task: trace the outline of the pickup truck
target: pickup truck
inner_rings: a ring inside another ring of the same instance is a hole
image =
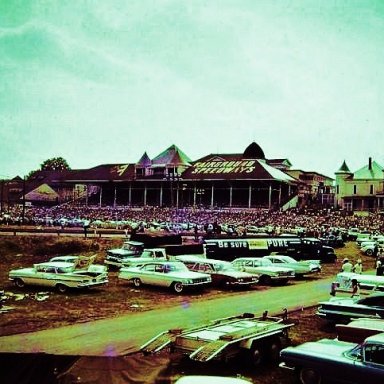
[[[384,333],[378,333],[372,332],[372,335],[365,338],[362,342],[358,343],[343,340],[338,338],[334,339],[323,339],[313,342],[308,342],[295,346],[291,346],[284,349],[280,352],[281,363],[279,365],[281,368],[293,371],[298,377],[302,384],[319,384],[323,382],[337,382],[347,384],[384,383]],[[349,332],[350,335],[356,332]]]
[[[261,317],[257,317],[251,313],[214,320],[207,324],[187,329],[173,329],[163,332],[151,339],[139,349],[145,354],[156,353],[164,349],[187,355],[192,361],[205,362],[213,360],[227,361],[232,358],[241,357],[253,366],[257,366],[266,361],[277,362],[280,350],[290,344],[288,329],[294,325],[287,320],[286,315],[282,317],[270,317],[266,310]]]
[[[142,253],[136,257],[131,257],[124,259],[121,263],[121,267],[138,267],[146,263],[154,261],[164,261],[168,260],[165,249],[163,248],[154,248],[152,249],[144,249]]]
[[[107,250],[107,254],[104,263],[111,267],[120,268],[127,259],[134,257],[138,257],[143,252],[144,248],[144,243],[135,241],[125,241],[120,248],[116,248]]]

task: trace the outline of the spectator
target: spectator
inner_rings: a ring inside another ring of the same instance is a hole
[[[353,267],[353,272],[357,274],[362,274],[363,268],[362,264],[362,260],[360,259],[358,259],[356,263]]]
[[[344,272],[352,272],[353,266],[353,265],[349,260],[348,258],[344,258],[342,268],[341,266],[341,271]]]
[[[382,276],[384,271],[383,256],[382,258],[381,256],[377,258],[376,265],[376,275],[378,276]]]

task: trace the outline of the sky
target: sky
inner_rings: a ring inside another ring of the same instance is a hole
[[[72,169],[90,168],[103,164],[136,163],[145,151],[152,159],[174,143],[193,160],[215,153],[242,153],[253,140],[261,146],[267,159],[288,158],[293,168],[317,172],[333,177],[345,159],[352,172],[368,164],[369,157],[384,166],[383,134],[384,122],[384,2],[380,0],[221,0],[109,0],[105,1],[77,0],[0,0],[0,178],[26,175],[52,157],[64,157]]]

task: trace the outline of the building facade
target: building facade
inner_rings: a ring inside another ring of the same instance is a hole
[[[367,164],[355,172],[351,172],[345,161],[343,163],[337,172],[335,172],[336,177],[335,194],[335,202],[338,207],[348,211],[369,211],[384,210],[384,169],[381,165],[369,158]]]

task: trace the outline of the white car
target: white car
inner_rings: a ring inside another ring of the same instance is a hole
[[[359,233],[356,239],[356,242],[358,246],[360,246],[362,242],[371,241],[373,240],[373,236],[370,232],[366,231],[368,232],[363,232]]]
[[[356,279],[360,286],[360,290],[375,291],[384,291],[384,276],[379,276],[371,274],[358,274],[350,272],[341,272],[336,275],[336,279],[332,282],[331,289],[331,294],[334,295],[337,291],[352,293],[352,280]]]
[[[32,267],[12,270],[9,273],[9,280],[13,281],[16,286],[20,288],[26,285],[34,285],[55,288],[61,293],[65,292],[70,288],[81,288],[98,286],[108,284],[108,274],[105,272],[90,271],[86,269],[78,268],[71,262],[46,262],[36,264]]]
[[[135,287],[139,287],[143,284],[145,284],[170,288],[177,293],[182,293],[185,287],[201,287],[211,283],[211,276],[207,274],[189,271],[187,267],[180,261],[159,261],[146,264],[139,267],[126,267],[121,268],[118,278],[128,280],[133,283]]]
[[[96,255],[90,256],[91,257],[83,256],[67,255],[65,256],[57,256],[50,259],[50,262],[59,262],[72,263],[75,267],[77,269],[87,270],[91,272],[107,273],[108,269],[107,266],[99,264],[94,264],[95,258],[96,260]]]
[[[294,270],[296,277],[301,277],[305,275],[312,274],[320,272],[322,268],[320,264],[320,260],[312,260],[298,261],[291,257],[286,255],[281,255],[275,254],[277,255],[272,255],[264,256],[264,258],[269,260],[276,266],[280,266],[290,268]]]
[[[205,258],[197,256],[187,256],[183,255],[179,258],[177,255],[176,258],[184,263],[189,270],[197,272],[206,273],[210,275],[212,279],[212,285],[218,286],[224,288],[247,286],[257,284],[259,279],[258,275],[245,272],[237,269],[231,263],[227,261]]]
[[[286,284],[289,279],[293,279],[295,277],[295,273],[293,269],[275,265],[269,260],[262,257],[244,257],[235,259],[232,263],[236,269],[242,270],[250,273],[259,275],[259,283],[263,285],[270,285],[273,283]]]
[[[241,378],[229,377],[219,376],[192,375],[188,376],[184,376],[178,379],[174,384],[248,384],[252,382]]]

